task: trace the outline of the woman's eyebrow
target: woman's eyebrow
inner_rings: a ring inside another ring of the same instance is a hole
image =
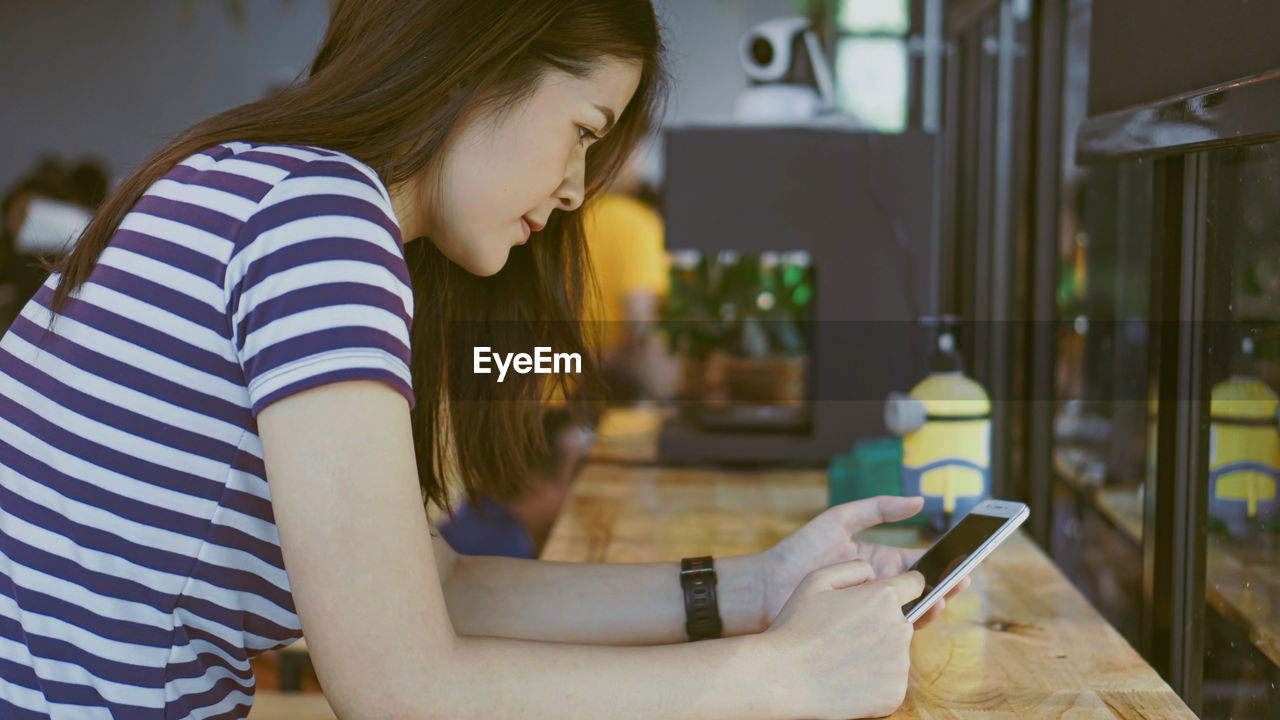
[[[594,103],[594,107],[606,118],[606,123],[599,131],[601,135],[608,133],[615,123],[615,115],[611,109]]]

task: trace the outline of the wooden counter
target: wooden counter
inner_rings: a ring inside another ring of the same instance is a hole
[[[951,601],[944,617],[916,635],[913,645],[913,671],[908,699],[894,718],[1195,718],[1188,708],[1126,641],[1098,614],[1028,537],[1019,531],[975,571],[972,588]],[[647,562],[703,554],[728,555],[764,550],[825,508],[826,480],[823,472],[779,472],[749,473],[588,463],[583,469],[541,557],[561,561]],[[878,541],[911,540],[910,531],[888,531],[876,535]]]
[[[663,421],[671,411],[653,407],[640,406],[611,408],[606,412],[597,428],[593,443],[586,456],[586,461],[626,464],[656,464],[658,460],[658,435]]]
[[[335,720],[336,716],[322,695],[314,693],[283,693],[258,689],[247,720]]]

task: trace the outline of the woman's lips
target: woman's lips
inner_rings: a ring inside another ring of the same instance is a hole
[[[537,222],[523,216],[521,218],[521,223],[523,234],[523,242],[527,241],[533,232],[541,231],[545,226],[545,224]]]

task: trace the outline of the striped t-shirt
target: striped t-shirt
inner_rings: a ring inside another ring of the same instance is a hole
[[[247,715],[255,686],[248,658],[301,636],[282,560],[255,418],[271,402],[321,384],[360,378],[387,382],[412,400],[408,362],[412,298],[398,225],[386,191],[373,170],[348,156],[316,148],[227,143],[188,158],[151,187],[121,223],[88,279],[55,318],[48,310],[56,277],[42,288],[0,342],[0,718],[241,718]]]

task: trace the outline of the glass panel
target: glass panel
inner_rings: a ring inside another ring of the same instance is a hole
[[[853,33],[879,33],[905,35],[909,29],[909,12],[907,0],[841,0],[838,13],[838,26],[843,31]]]
[[[1203,717],[1208,718],[1273,718],[1280,705],[1280,564],[1280,501],[1277,497],[1277,481],[1280,477],[1280,436],[1277,432],[1277,390],[1280,386],[1280,204],[1280,144],[1266,144],[1208,152],[1209,171],[1205,226],[1207,247],[1206,308],[1207,371],[1212,385],[1208,447],[1208,528]]]
[[[1144,485],[1154,469],[1155,379],[1150,373],[1151,337],[1152,226],[1152,164],[1148,159],[1092,168],[1082,181],[1064,188],[1064,232],[1060,241],[1054,439],[1054,467],[1060,489],[1056,492],[1054,554],[1062,566],[1110,622],[1136,645],[1140,634],[1142,511]]]
[[[1135,647],[1141,644],[1143,495],[1154,473],[1156,419],[1153,330],[1159,327],[1151,299],[1159,248],[1153,241],[1153,162],[1140,160],[1082,168],[1075,165],[1075,137],[1086,110],[1090,2],[1077,0],[1068,4],[1063,88],[1056,339],[1055,343],[1052,552],[1054,559],[1093,604]]]
[[[837,104],[841,109],[854,115],[877,130],[888,132],[902,132],[906,127],[908,95],[908,61],[906,44],[903,40],[888,38],[844,37],[837,42],[836,60]]]

